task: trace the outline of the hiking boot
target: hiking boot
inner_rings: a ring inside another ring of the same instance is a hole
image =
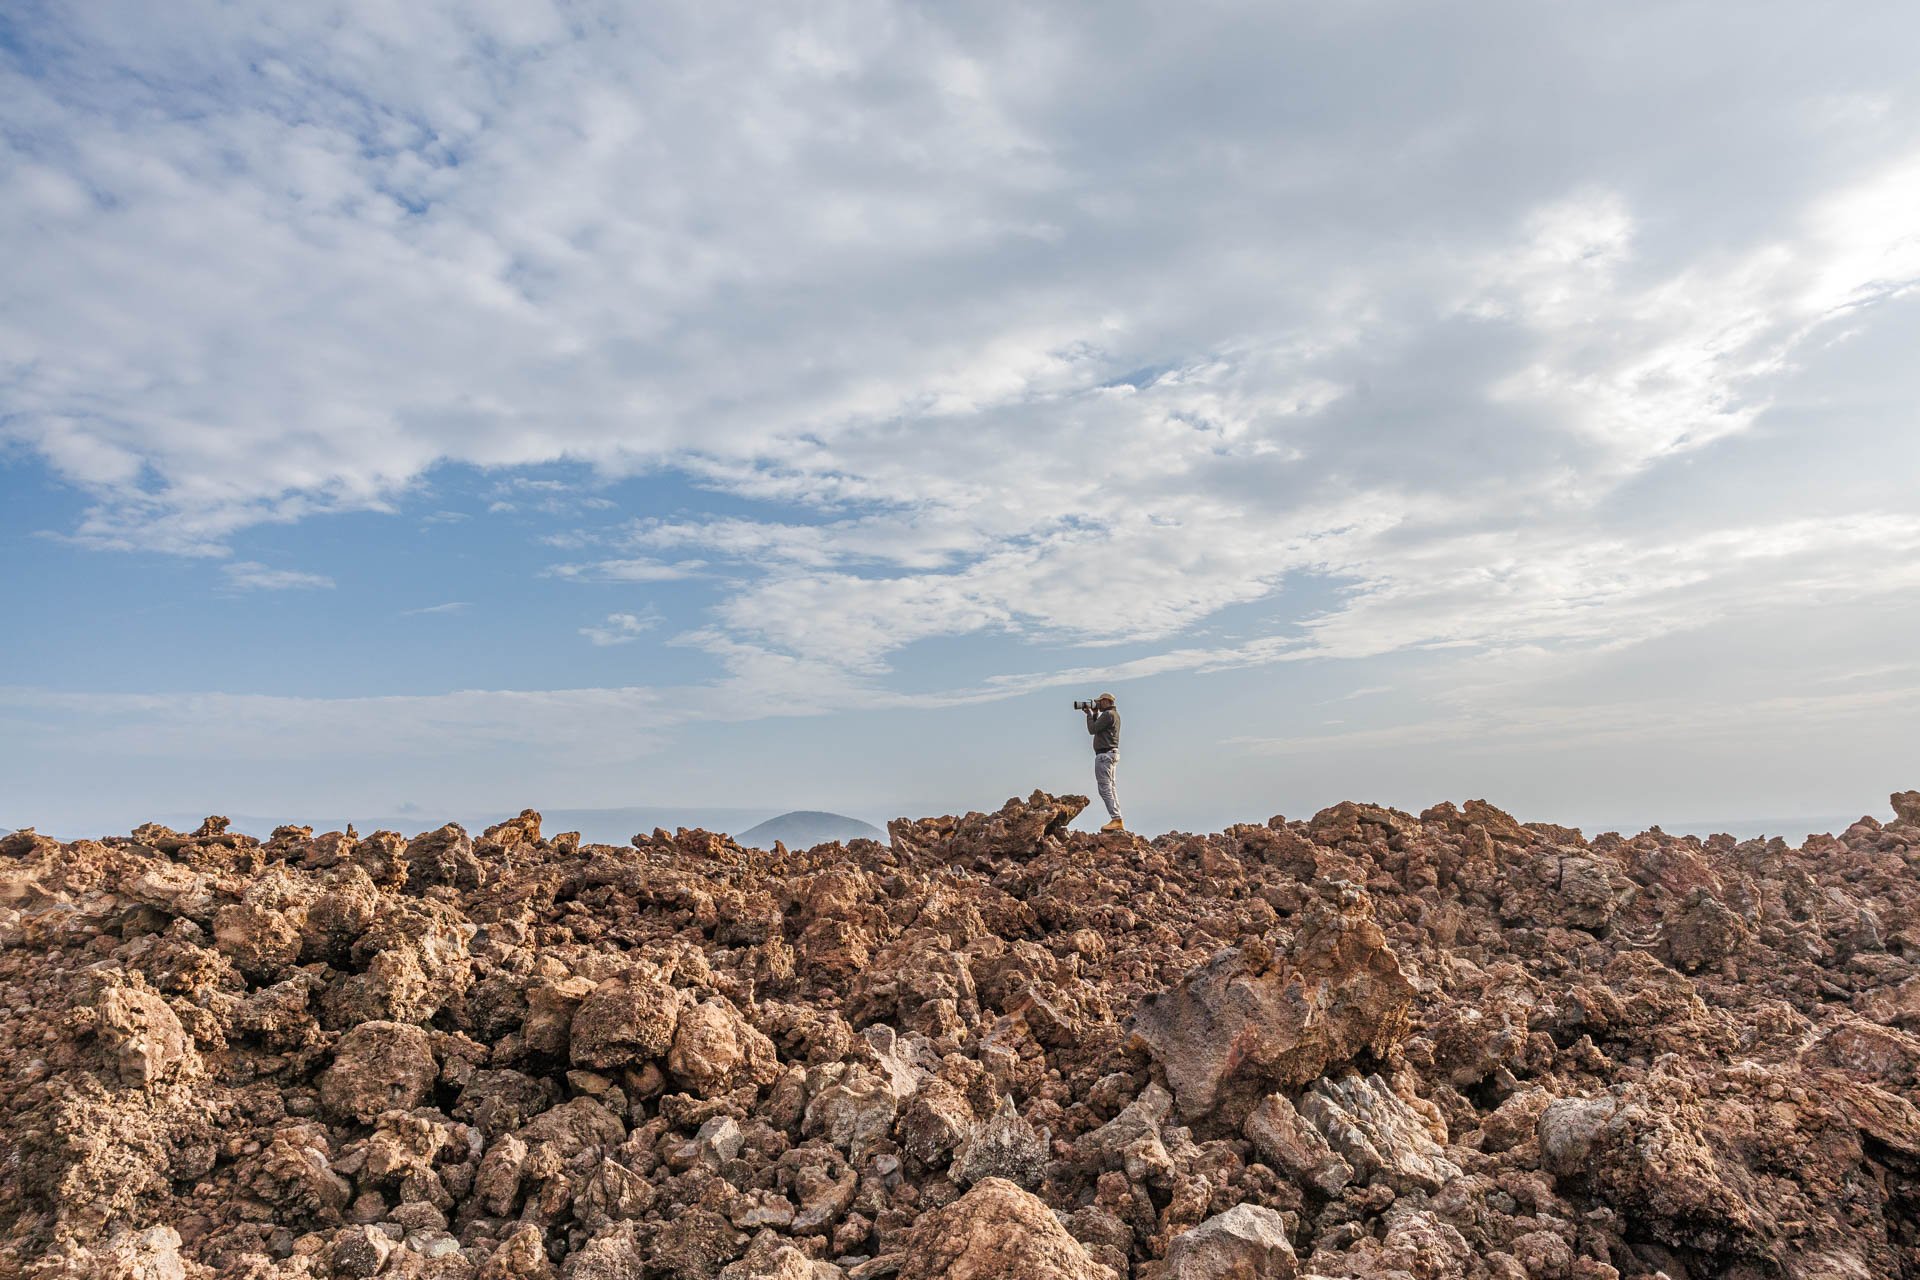
[[[1119,818],[1113,818],[1100,828],[1101,833],[1120,832],[1125,830],[1124,821]]]

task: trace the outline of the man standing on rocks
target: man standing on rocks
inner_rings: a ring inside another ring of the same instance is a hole
[[[1088,732],[1093,736],[1094,768],[1097,791],[1110,816],[1110,820],[1100,829],[1104,832],[1125,831],[1125,826],[1117,794],[1116,776],[1119,751],[1120,719],[1117,713],[1115,696],[1110,692],[1101,694],[1085,711]]]

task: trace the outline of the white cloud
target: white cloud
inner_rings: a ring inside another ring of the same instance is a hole
[[[661,6],[639,30],[621,12],[530,3],[481,10],[430,4],[168,13],[111,3],[48,18],[37,66],[0,99],[0,237],[21,245],[0,315],[0,436],[91,496],[71,536],[94,547],[220,556],[252,528],[417,502],[438,467],[482,468],[490,512],[596,518],[622,478],[673,478],[677,496],[604,529],[534,534],[573,558],[546,572],[577,583],[700,582],[713,607],[673,628],[721,672],[712,687],[672,691],[676,713],[721,717],[760,703],[827,709],[994,697],[1052,682],[1419,651],[1611,650],[1775,601],[1912,590],[1913,512],[1893,496],[1830,519],[1821,502],[1759,518],[1738,497],[1641,499],[1640,492],[1761,438],[1784,385],[1843,324],[1868,330],[1920,275],[1908,68],[1912,15],[1876,11],[1809,51],[1764,4],[1729,52],[1724,26],[1646,4],[1631,100],[1582,12],[1481,10],[1437,32],[1416,5],[1385,3],[1331,22],[1288,8],[1181,14],[1119,5],[1095,25],[1041,6],[969,14],[862,1],[782,17],[725,5]],[[992,635],[1046,647],[1031,671],[932,692],[899,673],[917,643]],[[222,569],[235,587],[327,586],[329,579],[245,561]],[[621,613],[580,631],[597,645],[629,642],[658,619]],[[1195,633],[1230,610],[1263,611],[1239,645]],[[1389,72],[1364,94],[1331,72],[1363,53]],[[1771,430],[1805,436],[1847,412],[1820,406]],[[594,472],[585,486],[520,472],[560,462]]]
[[[419,607],[402,611],[404,616],[432,615],[457,613],[465,610],[470,607],[470,602],[460,601],[454,601]]]
[[[656,613],[638,614],[626,612],[608,614],[603,624],[582,627],[579,632],[597,646],[610,646],[630,643],[659,625],[660,619]]]
[[[571,580],[613,582],[657,582],[679,580],[695,575],[703,568],[703,562],[693,560],[668,563],[648,558],[605,559],[597,562],[556,564],[547,570],[548,575]]]
[[[236,590],[276,590],[332,588],[337,584],[327,575],[294,570],[273,568],[259,562],[243,561],[224,564],[221,569],[228,586]]]

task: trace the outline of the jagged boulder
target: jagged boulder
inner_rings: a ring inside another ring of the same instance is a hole
[[[1165,1088],[1151,1083],[1107,1124],[1079,1138],[1075,1144],[1077,1158],[1086,1168],[1096,1171],[1125,1171],[1131,1181],[1141,1182],[1152,1176],[1164,1179],[1172,1170],[1172,1161],[1161,1134],[1173,1108],[1173,1100]]]
[[[1163,1280],[1294,1280],[1298,1265],[1281,1216],[1272,1209],[1243,1203],[1210,1218],[1176,1237],[1167,1253]]]
[[[552,1280],[556,1272],[546,1254],[540,1230],[531,1224],[524,1224],[511,1233],[493,1251],[475,1274],[475,1280]]]
[[[950,1082],[936,1078],[919,1087],[902,1109],[895,1128],[895,1136],[906,1152],[925,1165],[942,1166],[966,1140],[978,1121],[965,1093]]]
[[[152,991],[111,985],[101,992],[96,1007],[95,1034],[105,1052],[112,1076],[125,1085],[142,1089],[200,1071],[200,1059],[193,1042],[166,1001]]]
[[[949,1173],[956,1183],[964,1186],[992,1177],[1003,1178],[1028,1189],[1036,1187],[1044,1174],[1047,1162],[1047,1138],[1018,1114],[1010,1098],[1003,1098],[994,1115],[974,1126],[954,1157]]]
[[[1243,1131],[1261,1157],[1278,1170],[1324,1195],[1335,1195],[1353,1179],[1354,1169],[1328,1142],[1324,1134],[1304,1117],[1283,1094],[1273,1094],[1261,1102],[1248,1118]]]
[[[537,845],[541,840],[542,815],[529,807],[522,810],[518,816],[485,828],[480,841],[504,852],[512,852],[524,846]]]
[[[908,1234],[896,1280],[1117,1280],[1112,1270],[1094,1261],[1086,1248],[1071,1236],[1042,1200],[1001,1178],[986,1178],[953,1203],[919,1218]]]
[[[1429,1131],[1428,1123],[1377,1074],[1367,1077],[1351,1076],[1338,1080],[1320,1080],[1300,1103],[1299,1112],[1322,1135],[1330,1149],[1362,1180],[1383,1182],[1398,1192],[1421,1191],[1432,1193],[1461,1173]]]
[[[1475,1251],[1457,1228],[1427,1210],[1396,1201],[1381,1216],[1380,1235],[1362,1235],[1342,1249],[1316,1248],[1302,1266],[1302,1274],[1310,1280],[1400,1280],[1404,1277],[1417,1277],[1421,1280],[1467,1280]],[[1491,1272],[1501,1280],[1535,1280],[1555,1273],[1522,1271],[1519,1276]],[[1602,1280],[1606,1271],[1587,1271],[1579,1280]]]
[[[711,1097],[741,1084],[769,1084],[777,1072],[777,1054],[769,1038],[753,1027],[731,1002],[720,996],[693,1005],[679,1014],[666,1060],[666,1068],[676,1083],[703,1097]]]
[[[994,813],[971,812],[959,818],[925,819],[915,823],[902,819],[889,823],[889,836],[897,848],[920,849],[938,842],[951,857],[1028,859],[1038,853],[1048,839],[1059,836],[1088,805],[1088,797],[1073,795],[1054,796],[1037,789],[1024,801],[1014,796]]]
[[[334,1117],[369,1123],[386,1110],[416,1107],[427,1095],[438,1073],[428,1033],[415,1025],[385,1021],[369,1021],[349,1030],[335,1046],[332,1063],[318,1079],[319,1103]]]
[[[469,890],[477,888],[485,881],[486,869],[476,856],[472,839],[458,823],[449,823],[434,831],[421,834],[406,845],[404,856],[407,888],[419,893],[436,886],[448,886]]]
[[[1542,1163],[1561,1180],[1633,1213],[1644,1231],[1666,1245],[1729,1258],[1756,1258],[1803,1250],[1826,1258],[1838,1274],[1873,1274],[1890,1247],[1881,1215],[1843,1190],[1857,1185],[1864,1156],[1861,1134],[1884,1128],[1894,1142],[1912,1141],[1920,1116],[1908,1106],[1885,1107],[1886,1094],[1833,1071],[1817,1076],[1745,1062],[1724,1068],[1672,1059],[1614,1096],[1552,1103],[1539,1121]]]
[[[1293,940],[1282,951],[1259,939],[1222,951],[1169,990],[1142,1001],[1131,1022],[1131,1037],[1161,1065],[1183,1116],[1194,1120],[1227,1105],[1249,1111],[1255,1099],[1276,1088],[1307,1084],[1331,1067],[1366,1053],[1382,1056],[1405,1035],[1413,990],[1375,920],[1370,898],[1353,886],[1337,886],[1313,903]]]
[[[597,985],[572,1014],[569,1024],[569,1057],[575,1065],[599,1069],[619,1067],[665,1056],[672,1046],[680,1015],[680,1000],[671,986],[649,974],[635,973],[622,978],[611,978]]]
[[[801,1119],[803,1133],[822,1136],[853,1158],[860,1158],[888,1135],[898,1114],[898,1100],[881,1076],[859,1064],[836,1064],[808,1072],[808,1085],[811,1095]]]

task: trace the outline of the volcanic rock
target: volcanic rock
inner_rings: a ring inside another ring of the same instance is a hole
[[[1071,832],[1084,800],[1035,794],[988,812],[893,823],[889,842],[759,851],[701,831],[653,832],[620,849],[545,834],[531,810],[474,838],[448,826],[414,837],[280,827],[263,843],[221,821],[61,843],[28,831],[0,837],[0,1279],[314,1280],[361,1274],[422,1280],[850,1280],[1287,1274],[1348,1280],[1914,1280],[1920,1263],[1920,793],[1901,793],[1896,815],[1803,842],[1606,834],[1517,820],[1480,800],[1410,814],[1362,803],[1200,835]]]
[[[1175,990],[1146,998],[1132,1017],[1131,1034],[1163,1067],[1182,1115],[1195,1119],[1278,1086],[1306,1085],[1332,1065],[1347,1062],[1364,1052],[1383,1056],[1404,1035],[1414,990],[1373,918],[1371,901],[1354,886],[1340,885],[1313,901],[1290,945],[1278,950],[1262,937],[1225,950],[1185,977]]]
[[[679,1016],[665,1065],[675,1082],[705,1098],[742,1084],[769,1084],[777,1073],[777,1054],[769,1038],[754,1028],[725,997],[715,997],[685,1010]]]
[[[410,1108],[424,1100],[438,1073],[428,1035],[416,1026],[386,1021],[368,1021],[352,1029],[336,1044],[332,1064],[318,1077],[318,1099],[327,1112],[339,1118],[370,1122],[386,1110]]]
[[[897,1280],[1115,1280],[1110,1269],[1095,1262],[1083,1246],[1067,1232],[1044,1202],[1005,1179],[987,1178],[952,1204],[921,1217],[907,1234]]]
[[[1286,1233],[1284,1220],[1274,1210],[1242,1203],[1207,1220],[1175,1238],[1167,1254],[1163,1280],[1291,1280],[1297,1273],[1295,1256]]]
[[[674,990],[661,980],[636,973],[625,978],[611,978],[594,987],[572,1014],[569,1024],[569,1058],[574,1064],[594,1068],[620,1067],[666,1055],[672,1045],[679,1018],[679,1003]]]
[[[1460,1173],[1428,1131],[1426,1122],[1377,1075],[1366,1077],[1352,1076],[1337,1080],[1320,1080],[1300,1104],[1300,1114],[1316,1128],[1332,1151],[1362,1180],[1380,1179],[1400,1193],[1416,1189],[1432,1193]]]
[[[1244,1131],[1261,1157],[1278,1169],[1324,1195],[1336,1195],[1355,1176],[1352,1166],[1330,1146],[1324,1134],[1305,1119],[1284,1095],[1275,1094],[1262,1101],[1248,1118]]]
[[[112,1069],[122,1083],[139,1088],[161,1083],[175,1076],[198,1072],[199,1056],[176,1015],[166,1002],[150,991],[110,985],[100,994],[95,1034],[110,1057]]]
[[[1035,1187],[1043,1176],[1047,1160],[1047,1140],[1015,1111],[1011,1098],[1003,1098],[994,1116],[974,1126],[954,1157],[949,1173],[956,1183],[964,1186],[989,1178],[1002,1178],[1028,1189]]]

